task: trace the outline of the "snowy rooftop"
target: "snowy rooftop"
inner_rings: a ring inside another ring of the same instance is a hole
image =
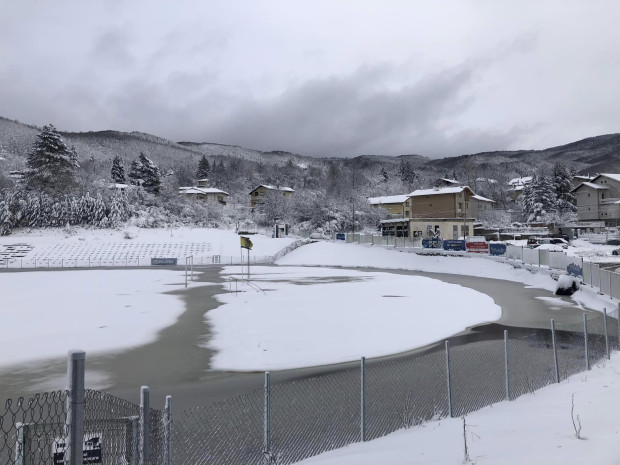
[[[620,182],[620,174],[608,173],[602,173],[598,176],[604,176],[614,180]]]
[[[372,205],[394,204],[395,203],[403,203],[408,200],[409,195],[396,195],[392,196],[372,197],[368,198],[368,202]]]
[[[578,186],[575,190],[582,186],[586,186],[594,189],[601,190],[608,190],[609,188],[610,187],[606,186],[589,182],[584,182]]]
[[[441,178],[437,181],[442,181],[449,184],[453,184],[457,185],[461,184],[456,180],[447,178]]]
[[[529,183],[532,182],[532,176],[525,176],[527,177],[515,178],[513,179],[508,182],[508,184],[513,186],[520,185],[524,185]]]
[[[441,187],[429,189],[422,189],[416,190],[410,193],[407,197],[412,197],[433,195],[446,194],[452,194],[459,193],[466,189],[471,191],[470,187],[464,186],[460,186],[456,187]]]
[[[228,193],[219,189],[213,188],[192,187],[179,187],[180,193],[189,194],[204,194],[202,195],[211,194],[218,194],[229,195]]]
[[[493,200],[486,198],[482,196],[476,194],[471,197],[474,198],[480,201],[490,202],[495,203]]]
[[[275,190],[289,192],[293,192],[295,191],[291,188],[287,187],[279,187],[272,185],[266,185],[262,184],[260,185],[252,191],[252,192],[258,189],[258,188],[263,187],[269,190]]]

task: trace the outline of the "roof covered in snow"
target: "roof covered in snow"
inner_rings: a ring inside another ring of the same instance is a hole
[[[584,182],[580,184],[580,185],[573,189],[574,192],[584,186],[592,188],[598,190],[608,190],[609,188],[610,187],[606,186],[590,182]]]
[[[262,184],[251,191],[253,192],[262,187],[269,190],[274,190],[286,192],[294,192],[293,188],[287,187],[280,187],[272,185],[266,185]]]
[[[414,197],[434,195],[449,194],[454,194],[463,192],[465,190],[469,190],[473,195],[473,191],[467,186],[459,186],[457,187],[438,187],[430,189],[422,189],[416,190],[407,195],[410,197]]]
[[[471,197],[474,198],[480,201],[487,202],[489,202],[496,203],[492,200],[476,194]]]
[[[515,178],[513,179],[508,182],[508,184],[513,186],[520,185],[525,185],[531,183],[533,178],[532,176],[525,176],[527,177]]]
[[[608,173],[602,173],[600,174],[593,179],[595,179],[601,176],[603,176],[614,180],[620,182],[620,174]]]
[[[393,196],[371,197],[366,200],[372,205],[379,205],[390,204],[403,203],[408,200],[409,195],[395,195]]]
[[[229,195],[228,193],[219,189],[213,188],[209,188],[197,187],[191,186],[193,187],[179,187],[180,193],[194,195],[220,194],[225,195]]]

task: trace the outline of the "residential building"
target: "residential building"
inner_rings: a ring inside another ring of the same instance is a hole
[[[455,186],[451,187],[435,187],[431,189],[422,189],[411,192],[408,196],[410,203],[410,213],[403,221],[393,220],[382,221],[382,230],[384,235],[397,235],[406,232],[409,237],[430,237],[437,236],[446,239],[472,235],[474,222],[482,212],[493,208],[494,201],[475,194],[472,189],[467,186]]]
[[[440,178],[434,182],[434,187],[450,187],[461,186],[462,184],[458,181],[453,179],[445,178]]]
[[[507,190],[509,195],[513,201],[516,201],[517,199],[522,193],[525,187],[533,181],[533,176],[527,176],[525,177],[515,178],[509,181],[508,184],[511,187]]]
[[[604,221],[606,226],[616,226],[620,225],[620,174],[603,173],[596,176],[590,181],[583,182],[578,186],[572,190],[576,198],[578,221]]]
[[[199,199],[203,201],[210,202],[216,202],[222,205],[226,205],[229,194],[226,192],[216,188],[200,187],[193,186],[195,187],[179,187],[179,193],[195,199]]]
[[[583,175],[574,175],[572,181],[572,187],[574,188],[578,187],[581,183],[586,182],[590,182],[597,176]]]
[[[408,195],[393,195],[395,196],[372,197],[367,199],[370,205],[377,208],[383,207],[390,215],[392,217],[406,218],[410,216],[410,200]]]
[[[268,185],[262,185],[262,184],[250,192],[251,200],[251,207],[254,208],[260,201],[260,197],[265,195],[268,193],[283,194],[281,195],[285,197],[292,196],[294,192],[293,188]]]

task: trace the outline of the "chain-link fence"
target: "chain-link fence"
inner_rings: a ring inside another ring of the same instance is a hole
[[[35,395],[28,399],[7,400],[4,409],[0,409],[0,463],[10,465],[57,463],[56,460],[64,456],[66,449],[67,432],[66,417],[67,391],[55,391]]]
[[[513,399],[586,370],[593,364],[607,357],[608,351],[618,349],[618,310],[608,315],[588,313],[583,322],[572,324],[557,324],[546,329],[511,328],[488,335],[478,335],[475,341],[461,341],[436,347],[423,354],[364,361],[359,368],[347,368],[323,375],[275,384],[206,408],[195,408],[174,419],[174,463],[219,464],[291,464],[317,454],[363,440],[374,439],[398,430],[448,416],[462,416],[496,402]]]
[[[356,442],[376,438],[435,419],[462,416],[496,402],[513,399],[586,370],[619,348],[619,315],[616,311],[609,314],[587,313],[581,321],[568,324],[550,323],[549,329],[499,328],[437,345],[423,353],[361,361],[358,367],[336,368],[325,374],[272,384],[267,374],[265,387],[206,407],[195,407],[172,418],[169,397],[163,412],[150,408],[147,388],[142,388],[140,405],[94,390],[84,390],[83,427],[79,437],[84,460],[67,462],[73,465],[79,463],[170,465],[292,464],[311,456]],[[36,395],[28,400],[7,401],[0,415],[0,463],[10,465],[64,464],[63,457],[72,440],[69,434],[74,414],[69,407],[71,391],[59,391]]]

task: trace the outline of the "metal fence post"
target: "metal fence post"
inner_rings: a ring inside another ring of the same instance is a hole
[[[271,461],[271,454],[270,447],[271,449],[270,432],[270,372],[265,372],[264,389],[264,429],[263,452],[263,462],[265,465],[269,465]]]
[[[68,385],[67,404],[67,448],[65,454],[65,463],[69,465],[82,465],[83,457],[84,422],[85,386],[84,382],[85,368],[85,352],[80,350],[69,350],[67,376]]]
[[[361,383],[360,404],[360,438],[361,442],[365,442],[365,357],[361,357],[361,361],[360,366],[361,374],[360,385]]]
[[[585,356],[586,370],[590,369],[589,357],[588,344],[587,320],[587,316],[584,312],[583,317],[584,336]]]
[[[445,341],[446,363],[447,390],[448,412],[448,416],[451,417],[453,416],[452,401],[451,383],[450,366],[450,345],[449,340]]]
[[[15,465],[24,465],[26,459],[30,454],[29,445],[27,441],[28,435],[27,428],[29,427],[25,424],[20,422],[16,422],[15,426],[16,430],[16,437],[15,460]]]
[[[172,396],[167,395],[165,399],[164,420],[165,456],[165,465],[172,465],[172,400]]]
[[[139,449],[138,453],[139,457],[139,464],[141,465],[150,460],[150,391],[148,386],[142,386],[140,392],[140,407],[139,430]]]
[[[603,310],[604,316],[604,321],[605,341],[606,353],[606,357],[609,361],[610,357],[609,342],[608,332],[607,317],[607,313],[606,309]]]
[[[506,400],[510,401],[510,394],[509,371],[509,365],[508,342],[508,330],[504,330],[504,346],[505,352],[504,356],[505,366],[505,396]]]
[[[557,350],[556,339],[556,335],[555,324],[554,319],[551,319],[552,344],[553,350],[554,359],[555,377],[556,383],[560,383],[559,368]]]

